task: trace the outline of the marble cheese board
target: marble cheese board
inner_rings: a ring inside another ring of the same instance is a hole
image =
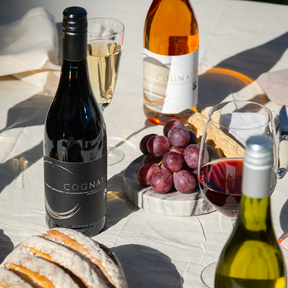
[[[165,194],[161,194],[154,192],[150,186],[141,185],[137,178],[138,171],[142,165],[142,161],[144,156],[140,156],[131,163],[126,169],[123,176],[124,184],[124,192],[128,199],[136,206],[145,210],[159,214],[174,216],[190,216],[206,214],[215,211],[215,208],[207,201],[199,190],[199,189],[190,194],[184,194],[177,191],[169,192]]]

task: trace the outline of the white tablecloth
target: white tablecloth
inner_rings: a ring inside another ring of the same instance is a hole
[[[232,229],[231,221],[217,212],[201,216],[183,217],[174,217],[154,214],[137,208],[125,197],[123,189],[123,172],[132,161],[141,155],[138,145],[143,136],[150,133],[162,133],[163,126],[156,126],[147,122],[143,112],[142,69],[143,25],[151,0],[100,0],[96,1],[84,0],[80,4],[87,9],[90,17],[97,16],[107,16],[119,19],[126,25],[125,37],[119,76],[113,101],[104,113],[107,126],[108,137],[115,145],[121,143],[120,147],[125,153],[125,159],[117,165],[108,167],[108,218],[104,231],[93,238],[111,248],[122,262],[130,288],[163,287],[204,287],[200,279],[200,273],[205,266],[216,260]],[[269,101],[261,89],[254,81],[261,73],[288,68],[288,6],[231,0],[191,0],[196,13],[200,32],[199,69],[199,108],[215,104],[225,99],[253,99],[264,104],[276,113],[280,111],[280,106]],[[47,229],[44,218],[44,197],[42,144],[44,119],[56,89],[55,78],[46,88],[28,83],[18,75],[18,79],[13,76],[8,75],[0,77],[0,238],[0,262],[19,243],[32,235],[42,233]],[[62,10],[67,6],[80,5],[77,0],[33,1],[12,0],[0,3],[0,25],[6,25],[19,19],[32,8],[43,6],[54,18],[56,30],[61,31]],[[288,175],[278,182],[272,197],[272,208],[275,231],[278,237],[284,232],[288,232],[288,204],[287,199]],[[282,246],[286,261],[288,258],[285,240]],[[48,69],[56,69],[56,79],[59,72],[54,66]],[[2,40],[4,33],[0,28]]]

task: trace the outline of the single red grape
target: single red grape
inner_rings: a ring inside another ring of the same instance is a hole
[[[167,152],[170,150],[170,142],[168,138],[169,137],[157,135],[150,138],[147,143],[147,149],[150,154],[155,156],[158,157],[162,156]]]
[[[189,140],[189,132],[183,127],[175,126],[171,128],[168,133],[168,137],[172,146],[180,147],[184,147],[188,144]]]
[[[172,188],[173,182],[173,174],[166,170],[160,170],[160,171],[154,174],[151,181],[151,186],[154,191],[161,194],[166,193]]]
[[[196,182],[196,186],[194,190],[199,188],[198,185],[198,170],[193,168],[190,168],[185,162],[181,170],[185,170],[192,174],[193,175]]]
[[[180,193],[188,194],[193,192],[196,186],[196,182],[194,177],[191,173],[186,170],[179,170],[181,171],[175,172],[173,174],[173,179],[174,185],[177,191],[182,192]]]
[[[170,151],[164,155],[162,160],[163,164],[167,170],[171,172],[175,172],[179,171],[182,167],[184,162],[184,158],[183,155],[179,154],[180,153],[172,152]]]
[[[191,168],[197,169],[198,165],[199,153],[199,145],[197,144],[191,144],[185,148],[184,153],[184,159],[187,165]]]
[[[157,164],[153,163],[147,163],[140,168],[138,172],[138,179],[141,184],[145,185],[149,185],[151,184],[151,180],[154,174],[161,170],[160,169]]]
[[[149,134],[143,137],[140,142],[139,146],[140,150],[143,154],[149,154],[148,150],[146,145],[148,141],[151,137],[158,135],[154,133],[155,134]]]
[[[171,128],[175,126],[184,127],[184,125],[179,120],[173,119],[174,120],[170,120],[164,125],[163,130],[163,132],[164,136],[168,136],[168,133]]]

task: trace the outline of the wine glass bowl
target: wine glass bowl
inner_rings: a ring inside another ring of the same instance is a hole
[[[120,21],[109,18],[93,18],[88,20],[88,46],[87,55],[90,79],[95,96],[103,111],[112,101],[112,98],[115,90],[119,69],[124,37],[124,26]]]
[[[247,139],[252,136],[257,135],[267,135],[273,142],[273,152],[274,164],[271,173],[270,185],[272,193],[276,184],[277,178],[278,159],[276,145],[276,130],[272,112],[266,107],[260,104],[250,101],[241,100],[220,103],[211,109],[207,118],[200,145],[198,172],[199,187],[207,201],[215,207],[217,211],[230,218],[234,225],[238,215],[241,196],[242,174],[245,148]],[[201,276],[202,280],[207,287],[213,287],[213,276],[210,275],[216,267],[216,263],[212,263],[203,270]]]
[[[92,88],[97,101],[102,111],[103,112],[112,101],[118,76],[123,44],[125,27],[123,23],[115,19],[103,17],[94,18],[88,19],[88,34],[87,57],[89,75]],[[110,146],[108,142],[108,165],[112,165],[118,163],[124,159],[124,152],[119,148]]]
[[[209,113],[201,140],[199,158],[198,175],[201,191],[210,203],[221,213],[233,219],[237,218],[238,207],[240,202],[243,164],[246,141],[251,135],[265,135],[272,139],[274,146],[274,165],[271,174],[271,193],[276,185],[277,162],[276,145],[276,135],[275,126],[272,113],[268,108],[260,104],[249,101],[240,101],[234,101],[221,103],[212,108]]]

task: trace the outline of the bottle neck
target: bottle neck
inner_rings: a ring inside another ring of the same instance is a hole
[[[87,57],[87,31],[83,33],[79,34],[72,33],[63,31],[63,55],[61,73],[61,78],[66,78],[66,80],[70,82],[75,80],[84,79],[84,80],[89,78],[88,74]]]
[[[237,222],[241,222],[245,229],[254,232],[267,231],[271,225],[272,220],[271,217],[271,211],[270,196],[258,199],[249,197],[245,195],[242,195],[240,204],[240,208]]]
[[[71,33],[63,32],[63,59],[69,60],[72,61],[79,61],[87,58],[87,33],[85,33],[78,35],[71,35]]]
[[[243,168],[242,195],[243,194],[251,198],[258,198],[258,199],[266,197],[271,194],[271,189],[270,187],[273,182],[273,174],[272,165],[254,165],[250,163],[245,158]]]
[[[239,216],[240,220],[246,229],[250,231],[257,232],[263,230],[267,230],[267,223],[270,228],[271,217],[270,196],[271,190],[270,186],[271,180],[271,165],[253,165],[245,158],[243,168],[242,195],[240,205]]]

